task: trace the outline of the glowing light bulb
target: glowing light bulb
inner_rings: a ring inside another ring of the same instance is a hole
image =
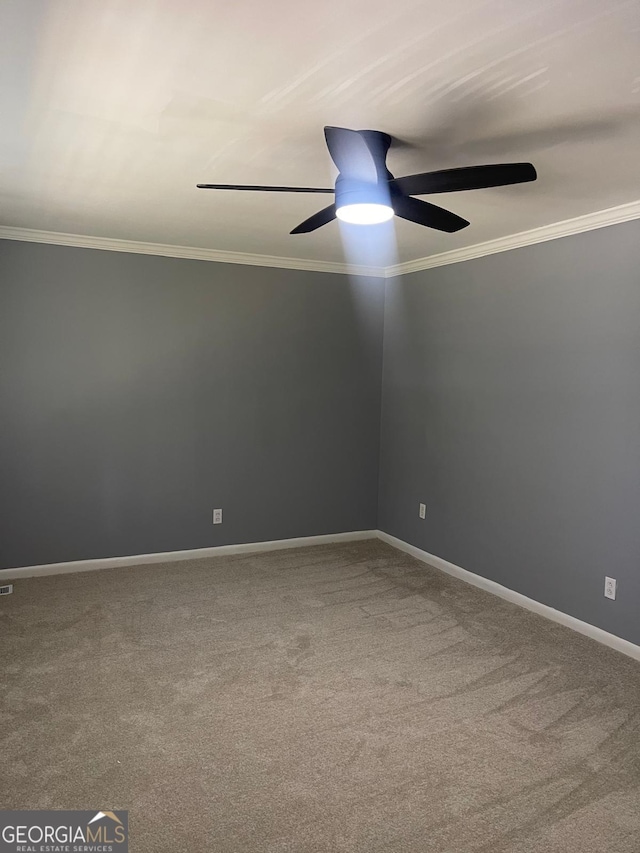
[[[340,206],[336,211],[337,218],[347,223],[364,225],[381,223],[389,220],[393,217],[394,213],[393,209],[388,205],[376,203],[357,203]]]

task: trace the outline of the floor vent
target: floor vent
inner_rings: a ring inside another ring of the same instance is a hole
[[[13,585],[11,584],[7,584],[9,585],[0,586],[0,595],[8,595],[12,593],[13,591]]]

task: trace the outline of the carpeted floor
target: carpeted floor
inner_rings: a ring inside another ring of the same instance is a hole
[[[139,853],[329,853],[472,853],[638,853],[640,849],[640,665],[604,647],[435,570],[375,540],[361,542],[16,581],[14,595],[0,600],[1,695],[0,716],[0,808],[129,809],[132,851]]]

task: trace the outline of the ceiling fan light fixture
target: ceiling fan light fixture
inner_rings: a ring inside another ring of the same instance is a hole
[[[381,223],[389,220],[395,215],[392,207],[389,189],[386,183],[365,181],[351,178],[345,178],[341,173],[337,178],[335,187],[336,213],[337,218],[344,222],[359,225],[371,225]]]
[[[337,218],[345,222],[360,225],[371,225],[391,220],[394,215],[419,225],[447,233],[454,233],[470,225],[469,221],[448,210],[418,199],[413,196],[488,188],[534,181],[538,177],[535,168],[531,163],[490,164],[433,171],[395,178],[386,165],[386,156],[393,138],[384,132],[373,130],[357,130],[326,125],[324,132],[329,155],[338,171],[334,189],[313,187],[270,186],[226,184],[198,184],[198,188],[273,192],[328,193],[334,192],[335,202],[316,212],[293,229],[290,234],[306,234],[314,231]]]
[[[389,205],[378,203],[357,203],[340,206],[336,211],[337,218],[346,223],[361,225],[369,225],[382,223],[390,220],[394,215],[394,211]]]

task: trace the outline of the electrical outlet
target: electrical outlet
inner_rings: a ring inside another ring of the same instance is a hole
[[[223,512],[222,508],[218,508],[220,509],[214,509],[213,512],[213,524],[221,524],[223,520],[222,514]]]
[[[419,507],[419,515],[420,519],[425,519],[426,515],[426,504],[420,502]]]
[[[617,582],[615,578],[605,577],[605,586],[604,593],[605,597],[614,600],[616,599],[616,592]]]

